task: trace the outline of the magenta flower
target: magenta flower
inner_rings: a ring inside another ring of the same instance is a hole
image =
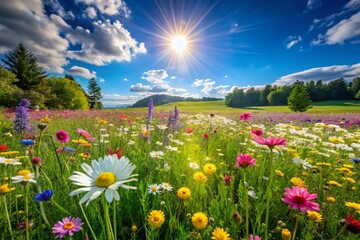
[[[261,240],[261,237],[256,235],[255,237],[254,235],[250,234],[250,236],[249,240]]]
[[[267,145],[270,148],[272,148],[277,145],[284,145],[282,146],[286,145],[286,140],[282,138],[276,138],[268,137],[266,138],[255,138],[255,141],[259,144],[263,145]]]
[[[252,134],[254,138],[262,138],[264,134],[262,130],[258,129],[255,129],[251,131]]]
[[[77,134],[78,132],[81,136],[90,141],[95,141],[95,139],[91,137],[90,133],[89,133],[85,130],[81,129],[77,129]]]
[[[209,138],[209,134],[208,133],[204,133],[203,136],[206,140],[207,139]]]
[[[230,186],[231,184],[232,179],[231,176],[227,175],[224,177],[224,182],[225,186]]]
[[[236,157],[237,161],[237,163],[236,161],[235,167],[245,168],[249,166],[254,166],[256,163],[256,159],[252,158],[253,157],[249,154],[239,154],[237,158]]]
[[[290,189],[291,188],[285,188],[285,191],[284,198],[282,198],[282,201],[289,203],[291,208],[294,209],[300,209],[304,214],[307,210],[314,211],[319,211],[319,204],[310,201],[314,199],[319,195],[315,194],[310,194],[307,189],[308,188],[297,187],[299,186],[294,186]]]
[[[58,238],[62,238],[66,235],[72,236],[75,232],[77,232],[81,230],[81,226],[84,224],[81,220],[80,218],[70,217],[65,217],[67,218],[63,218],[62,221],[58,221],[54,226],[53,225],[52,232],[57,235],[54,237]]]
[[[56,136],[57,140],[61,143],[65,143],[69,141],[69,134],[64,130],[59,130],[56,134]]]
[[[249,113],[242,113],[239,117],[240,120],[245,121],[247,121],[253,116]]]

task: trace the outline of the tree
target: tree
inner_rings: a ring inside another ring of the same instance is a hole
[[[102,99],[101,89],[99,85],[97,83],[94,77],[89,80],[88,88],[87,86],[88,94],[87,92],[88,98],[88,100],[90,109],[100,109],[102,108],[101,97]]]
[[[291,110],[297,112],[304,112],[310,107],[311,103],[311,101],[308,93],[305,86],[302,84],[296,84],[292,91],[291,92],[288,98],[288,106],[290,109]]]
[[[21,42],[18,46],[9,53],[5,55],[5,59],[1,60],[6,64],[5,68],[15,74],[18,80],[15,84],[18,87],[23,90],[29,90],[41,82],[47,76],[45,72],[42,68],[38,66],[37,59],[32,53],[28,52],[24,45]]]
[[[352,90],[354,94],[355,97],[360,90],[360,77],[357,77],[353,79],[352,82]]]
[[[17,104],[20,100],[23,94],[23,91],[13,84],[17,81],[15,74],[14,74],[9,71],[5,69],[0,65],[0,106],[3,107],[11,108],[17,105]]]

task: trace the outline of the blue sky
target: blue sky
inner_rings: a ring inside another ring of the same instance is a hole
[[[104,95],[103,102],[105,106],[118,106],[124,104],[130,104],[149,95],[162,93],[176,95],[198,97],[223,97],[235,87],[262,86],[266,84],[290,84],[297,80],[307,81],[314,80],[328,81],[343,77],[349,80],[360,75],[360,0],[244,0],[240,1],[228,0],[178,0],[174,1],[157,0],[26,0],[2,1],[0,8],[0,56],[14,48],[21,41],[32,52],[36,55],[40,64],[50,75],[61,76],[71,74],[86,89],[89,77],[96,77]],[[177,36],[183,47],[183,51],[173,42]]]

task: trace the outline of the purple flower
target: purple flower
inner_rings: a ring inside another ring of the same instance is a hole
[[[351,161],[355,163],[360,163],[360,158],[351,158]]]
[[[30,105],[30,102],[26,99],[22,99],[16,108],[15,119],[13,123],[14,123],[14,130],[19,133],[28,131],[30,128],[30,122],[28,112],[27,112]]]
[[[62,221],[59,221],[53,226],[52,231],[55,235],[56,238],[62,238],[66,235],[73,236],[74,233],[79,231],[81,230],[81,226],[84,224],[81,220],[80,218],[70,217],[65,217],[67,218],[63,218]]]
[[[148,114],[147,116],[149,122],[153,117],[154,104],[153,103],[153,98],[150,98],[148,105]]]

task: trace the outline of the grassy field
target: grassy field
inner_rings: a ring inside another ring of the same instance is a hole
[[[291,113],[290,109],[286,106],[261,106],[242,108],[233,108],[225,106],[224,101],[214,101],[210,102],[176,102],[158,106],[156,106],[157,111],[162,111],[166,112],[173,109],[176,105],[180,110],[181,112],[192,113],[212,113],[210,112],[219,113],[231,113],[254,112],[278,112]],[[348,100],[346,101],[325,101],[313,103],[313,107],[306,112],[313,113],[360,113],[360,100]],[[126,111],[133,112],[133,111],[140,112],[147,111],[147,108],[138,108],[132,109],[126,109]]]

